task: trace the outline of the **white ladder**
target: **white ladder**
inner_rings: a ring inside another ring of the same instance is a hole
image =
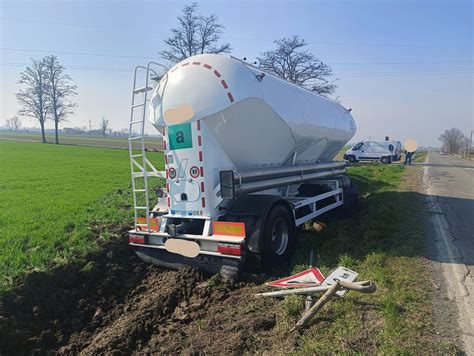
[[[154,89],[150,82],[153,81],[158,82],[160,78],[153,67],[159,67],[167,70],[166,66],[153,62],[149,62],[147,66],[138,66],[135,68],[134,75],[129,128],[129,136],[128,140],[132,182],[132,189],[134,209],[134,222],[135,230],[145,230],[150,232],[150,212],[148,182],[148,177],[152,176],[157,177],[163,176],[146,157],[144,129],[148,105],[151,99],[149,97],[148,92]],[[144,87],[137,87],[137,76],[145,73],[144,83]],[[146,223],[139,222],[137,218],[146,218]]]

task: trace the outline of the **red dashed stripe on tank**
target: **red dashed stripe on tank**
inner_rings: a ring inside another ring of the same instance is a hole
[[[224,80],[221,80],[221,85],[227,92],[227,97],[232,104],[235,100],[231,92],[232,91],[227,91],[229,87],[228,83]],[[193,62],[192,63],[188,62],[183,63],[180,67],[185,67],[190,65],[191,64],[196,66],[200,66],[202,62]],[[213,73],[217,78],[221,78],[222,75],[218,70],[214,69]],[[201,67],[208,69],[212,69],[212,66],[206,63],[205,63],[201,65],[203,66]],[[179,67],[180,66],[177,66],[171,70],[171,73],[175,72]]]

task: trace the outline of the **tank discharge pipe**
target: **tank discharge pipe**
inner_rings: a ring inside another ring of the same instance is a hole
[[[308,173],[315,172],[330,170],[335,169],[342,169],[346,167],[346,162],[332,162],[328,163],[323,163],[311,165],[305,165],[281,167],[267,168],[263,169],[246,171],[242,172],[234,172],[234,183],[244,183],[249,182],[295,175],[303,175]]]
[[[307,166],[279,167],[257,171],[251,171],[239,173],[231,170],[220,172],[221,192],[222,199],[234,199],[252,193],[269,189],[295,184],[299,184],[332,176],[345,174],[345,162],[336,162],[332,163],[322,164]]]

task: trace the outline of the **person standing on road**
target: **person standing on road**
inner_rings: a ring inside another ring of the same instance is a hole
[[[404,165],[411,165],[412,158],[414,154],[414,152],[411,152],[405,151],[405,160]]]

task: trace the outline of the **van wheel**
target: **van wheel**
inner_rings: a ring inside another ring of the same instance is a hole
[[[382,157],[381,158],[381,163],[384,164],[388,164],[389,162],[389,161],[388,157],[384,156]]]
[[[355,163],[356,161],[356,160],[355,156],[352,155],[348,157],[348,161],[352,163]]]
[[[270,212],[266,220],[263,239],[264,239],[264,245],[263,258],[264,262],[263,267],[267,267],[274,266],[284,261],[289,256],[292,251],[294,243],[295,235],[294,218],[286,208],[281,205],[276,205]]]

